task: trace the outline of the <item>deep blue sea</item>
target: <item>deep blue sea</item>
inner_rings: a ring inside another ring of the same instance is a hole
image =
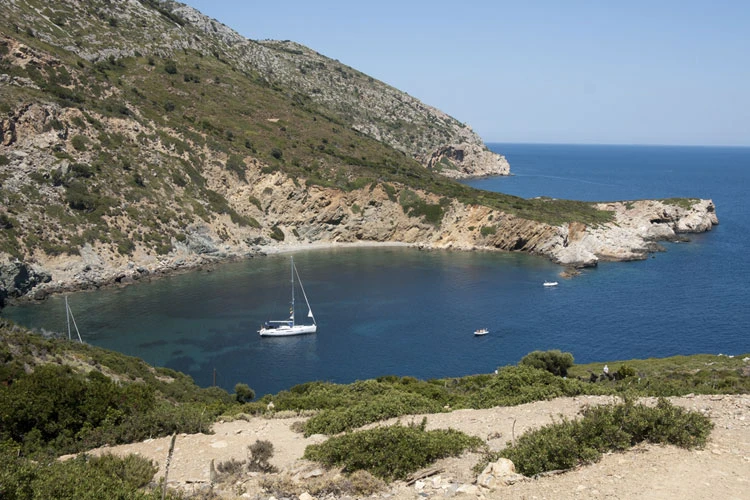
[[[667,251],[640,262],[602,264],[572,279],[558,279],[560,268],[545,259],[521,254],[430,251],[389,247],[296,252],[295,260],[320,327],[316,335],[287,338],[261,338],[256,332],[262,320],[284,318],[289,302],[289,255],[274,255],[123,288],[71,294],[68,298],[84,340],[190,374],[199,385],[210,386],[215,370],[217,384],[231,391],[237,382],[245,382],[260,395],[279,391],[309,380],[347,382],[389,374],[432,378],[491,372],[499,366],[515,363],[529,351],[552,349],[570,351],[579,363],[700,353],[744,354],[750,352],[750,257],[750,209],[746,198],[750,183],[750,148],[495,144],[489,146],[509,159],[514,176],[469,181],[470,186],[527,197],[541,196],[602,201],[683,196],[714,199],[720,223],[712,232],[691,236],[690,243],[666,244]],[[1,314],[29,327],[65,331],[64,298],[54,297],[42,303],[6,308]],[[545,289],[541,283],[552,278],[561,282],[557,288]],[[488,327],[488,336],[473,337],[474,329]]]

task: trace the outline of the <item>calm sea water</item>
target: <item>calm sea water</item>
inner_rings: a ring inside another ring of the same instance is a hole
[[[217,384],[231,390],[236,382],[245,382],[260,394],[273,393],[312,379],[345,382],[391,374],[430,378],[489,372],[502,365],[516,363],[524,354],[537,349],[560,349],[574,353],[577,363],[698,353],[744,354],[750,351],[749,260],[750,232],[746,190],[750,185],[750,148],[711,148],[492,144],[491,148],[508,156],[515,176],[470,181],[474,187],[527,197],[544,196],[590,200],[615,200],[680,196],[713,198],[721,224],[710,233],[691,236],[692,242],[667,245],[668,251],[636,263],[605,263],[549,290],[541,282],[557,278],[560,268],[542,258],[518,254],[431,252],[395,247],[324,250],[295,253],[295,260],[320,327],[316,335],[286,338],[260,338],[256,332],[262,320],[284,318],[289,302],[289,256],[279,255],[223,265],[211,272],[197,272],[124,288],[72,294],[69,299],[84,340],[190,374],[201,385],[210,386],[215,369]],[[7,308],[1,314],[34,329],[65,330],[64,298],[54,297],[43,303]],[[491,331],[486,337],[473,337],[473,331],[483,326]]]

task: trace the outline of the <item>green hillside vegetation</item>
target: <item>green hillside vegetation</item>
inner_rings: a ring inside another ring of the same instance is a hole
[[[457,378],[422,380],[411,377],[386,376],[347,384],[336,384],[328,382],[310,382],[298,385],[274,395],[265,395],[256,402],[245,404],[242,411],[255,414],[263,414],[271,401],[275,411],[317,411],[306,423],[304,429],[306,435],[321,433],[331,435],[358,428],[366,424],[403,415],[437,412],[468,408],[475,409],[515,405],[567,396],[590,395],[615,395],[633,397],[665,397],[691,394],[750,394],[750,369],[742,356],[733,357],[710,355],[681,356],[659,359],[608,362],[612,379],[601,376],[604,363],[574,366],[572,354],[555,351],[529,353],[518,365],[500,367],[496,374],[481,374]],[[552,362],[545,368],[536,367],[540,354],[559,363]],[[566,367],[567,377],[559,375],[560,367]]]
[[[521,470],[536,471],[539,455],[550,456],[541,467],[560,466],[558,450],[571,440],[580,443],[574,463],[586,463],[608,449],[623,449],[645,439],[691,447],[704,443],[711,426],[707,420],[681,411],[662,400],[654,410],[632,404],[635,397],[646,396],[665,397],[692,394],[746,394],[750,392],[750,370],[742,357],[703,355],[609,363],[610,377],[602,375],[602,364],[575,366],[572,354],[558,351],[532,352],[514,366],[500,367],[496,373],[444,379],[420,380],[410,377],[387,376],[345,384],[309,382],[252,402],[240,402],[252,398],[252,389],[239,382],[234,396],[219,388],[198,388],[189,376],[168,369],[151,367],[139,359],[63,339],[48,339],[2,319],[0,333],[0,461],[9,465],[0,472],[0,491],[8,498],[33,498],[20,492],[15,497],[8,493],[18,485],[40,492],[54,486],[42,466],[62,454],[79,452],[103,445],[125,443],[176,433],[210,432],[210,425],[218,418],[242,418],[246,413],[271,417],[277,412],[312,414],[301,430],[307,435],[318,433],[343,436],[307,451],[308,457],[329,465],[338,463],[348,471],[363,469],[386,480],[401,478],[443,456],[456,455],[467,449],[479,449],[479,442],[462,434],[426,432],[423,425],[366,431],[356,430],[366,424],[404,415],[444,412],[462,408],[488,408],[584,394],[623,396],[624,404],[586,412],[583,419],[540,431],[545,434],[519,441],[513,451],[506,451]],[[76,487],[68,475],[90,474],[93,479],[104,470],[120,470],[117,486],[135,492],[122,498],[143,498],[137,489],[153,465],[139,458],[97,460],[82,459],[52,466],[60,478],[54,484]],[[391,447],[393,462],[372,459],[371,448]],[[633,425],[617,432],[610,427],[624,418]],[[616,437],[600,437],[615,431]]]
[[[178,433],[208,432],[215,417],[227,411],[236,401],[229,394],[218,388],[200,389],[187,375],[165,368],[153,368],[141,360],[91,346],[60,339],[47,339],[0,319],[0,423],[0,442],[11,443],[22,455],[32,457],[49,457],[78,452],[108,444],[113,445]]]

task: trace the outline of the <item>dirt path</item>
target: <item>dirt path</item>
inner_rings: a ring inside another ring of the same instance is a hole
[[[750,396],[697,396],[672,399],[673,403],[708,415],[716,425],[705,449],[689,451],[671,446],[641,445],[628,452],[605,455],[600,462],[562,474],[518,482],[492,491],[472,485],[476,478],[471,469],[480,457],[476,454],[468,454],[456,459],[446,459],[436,465],[442,469],[440,474],[408,486],[401,482],[393,483],[389,491],[375,495],[380,498],[417,499],[456,496],[460,498],[562,499],[624,499],[639,498],[662,499],[750,499]],[[214,434],[179,435],[177,439],[169,476],[169,485],[193,491],[209,485],[211,459],[217,463],[233,459],[247,459],[247,446],[260,438],[274,443],[274,455],[270,462],[279,469],[278,475],[302,482],[301,477],[318,474],[317,466],[301,459],[305,446],[325,440],[323,436],[304,437],[291,429],[293,424],[304,419],[298,417],[283,419],[256,418],[214,424]],[[584,404],[599,404],[610,400],[605,397],[584,396],[575,398],[564,398],[512,407],[500,407],[483,410],[460,410],[444,414],[427,415],[429,429],[450,427],[483,438],[492,449],[501,449],[506,442],[528,430],[549,423],[561,415],[573,418]],[[160,467],[157,477],[162,477],[170,438],[161,438],[140,443],[100,449],[118,454],[138,453],[159,463]],[[270,498],[258,487],[259,476],[255,475],[243,479],[226,498]],[[422,416],[400,418],[402,422],[421,421]]]

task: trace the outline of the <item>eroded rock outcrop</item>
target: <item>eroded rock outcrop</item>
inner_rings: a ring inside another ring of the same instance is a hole
[[[492,152],[475,144],[455,144],[441,147],[434,151],[427,163],[427,167],[436,171],[447,177],[457,178],[510,175],[510,166],[505,157]]]
[[[598,205],[599,209],[610,211],[614,214],[614,221],[598,226],[585,226],[581,224],[572,223],[563,228],[565,240],[563,245],[552,249],[549,255],[560,264],[578,266],[595,265],[598,260],[626,261],[643,259],[650,253],[660,249],[654,242],[661,241],[678,241],[682,234],[709,231],[718,221],[714,204],[711,200],[685,200],[679,203],[659,200],[643,200],[630,202],[603,203]]]

